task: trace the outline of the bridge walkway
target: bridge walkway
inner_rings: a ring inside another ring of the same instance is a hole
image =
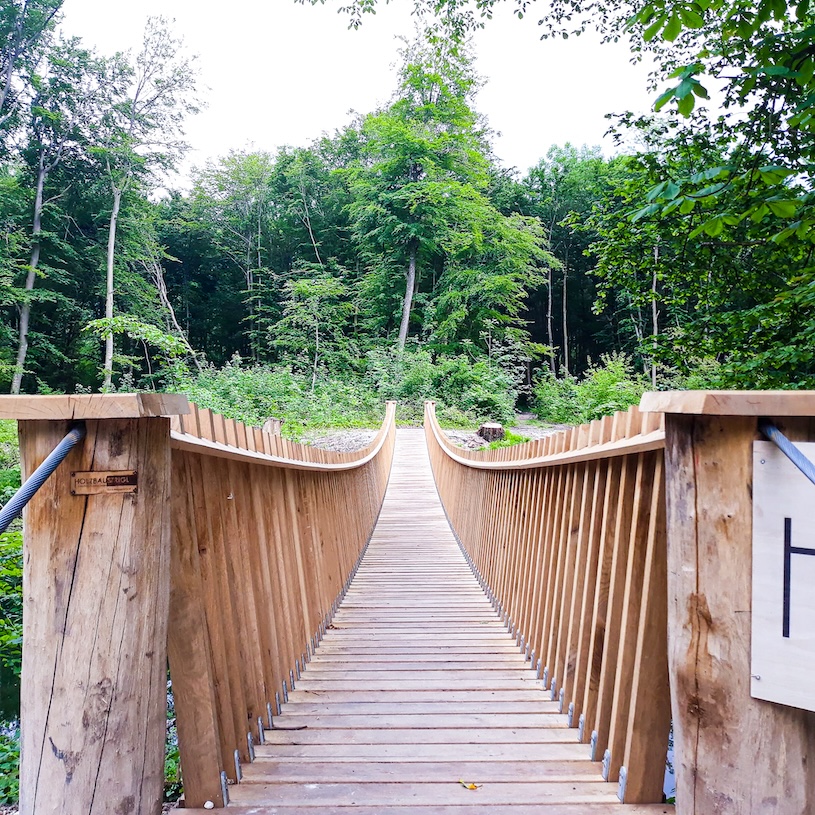
[[[321,645],[256,752],[256,761],[244,767],[242,783],[230,787],[230,810],[236,815],[483,815],[658,815],[674,811],[670,805],[621,805],[616,798],[616,786],[602,781],[600,763],[587,760],[588,751],[548,697],[475,579],[454,538],[437,495],[422,430],[398,430],[393,470],[379,521],[355,579]]]

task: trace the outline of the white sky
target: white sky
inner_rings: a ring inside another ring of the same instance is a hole
[[[232,149],[252,148],[273,151],[281,145],[303,146],[349,121],[348,110],[366,113],[388,100],[394,88],[397,35],[413,36],[412,0],[381,1],[378,15],[367,15],[360,31],[348,30],[346,16],[336,14],[337,0],[316,7],[295,5],[294,0],[231,0],[211,4],[200,0],[65,0],[63,30],[106,54],[139,46],[146,16],[157,13],[176,20],[174,28],[191,52],[199,54],[207,109],[187,123],[187,139],[193,148],[190,163],[199,165]],[[555,144],[602,144],[605,153],[613,151],[609,140],[602,140],[608,124],[603,115],[629,109],[646,113],[653,101],[646,88],[646,67],[631,65],[626,47],[601,44],[589,35],[567,40],[540,41],[535,10],[521,22],[511,15],[509,1],[476,37],[477,72],[489,80],[477,99],[476,109],[487,115],[491,127],[502,134],[494,140],[495,152],[505,165],[527,170]]]

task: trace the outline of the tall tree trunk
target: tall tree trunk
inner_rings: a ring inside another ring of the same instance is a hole
[[[315,390],[318,368],[319,346],[319,321],[315,321],[315,349],[312,378],[311,387],[311,395],[313,395]]]
[[[25,283],[25,292],[31,292],[34,288],[41,249],[41,242],[43,199],[44,183],[47,172],[45,167],[43,154],[39,161],[32,229],[32,245],[29,266]],[[12,380],[11,393],[16,394],[20,393],[28,347],[28,337],[31,303],[27,297],[20,310],[19,339],[15,373]]]
[[[416,240],[411,240],[409,247],[409,262],[400,328],[398,340],[398,349],[400,352],[404,350],[408,332],[410,314],[416,281],[416,267],[417,247]]]
[[[656,347],[656,338],[659,332],[657,296],[658,273],[659,253],[659,245],[658,242],[654,249],[654,264],[652,278],[652,336],[654,347]],[[651,375],[652,388],[656,389],[657,381],[657,368],[654,353],[652,350]]]
[[[563,351],[564,373],[567,377],[570,373],[569,364],[569,341],[567,319],[567,286],[568,264],[568,252],[564,263],[563,278],[562,307],[563,341]]]
[[[114,184],[112,188],[113,194],[113,204],[109,228],[107,256],[106,295],[105,318],[109,320],[113,319],[114,269],[115,245],[117,225],[121,201],[122,189]],[[107,391],[111,389],[112,378],[114,343],[114,334],[110,330],[105,339],[104,378],[103,385],[103,390]]]
[[[547,315],[547,330],[549,350],[549,357],[550,369],[553,374],[557,374],[554,349],[553,326],[553,271],[551,267],[548,270],[548,292]]]

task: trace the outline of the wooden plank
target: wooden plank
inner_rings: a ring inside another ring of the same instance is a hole
[[[683,812],[698,815],[714,811],[727,815],[748,811],[752,802],[778,802],[765,807],[790,815],[812,812],[815,771],[811,758],[815,753],[815,714],[752,699],[750,661],[752,509],[752,444],[757,432],[755,418],[667,415],[666,420],[666,482],[668,546],[669,665],[674,682],[671,687],[677,771],[677,801]]]
[[[571,804],[558,803],[554,804],[538,804],[520,805],[489,810],[496,815],[674,815],[674,807],[670,805],[639,805],[629,806],[611,803],[592,803],[590,810],[585,803]],[[354,805],[353,810],[354,815],[444,815],[484,815],[484,808],[478,804],[452,805],[452,806],[432,804],[428,806],[397,805],[385,807],[379,806]],[[233,805],[229,808],[231,815],[280,815],[293,809],[275,806]],[[348,815],[350,808],[343,806],[319,805],[307,809],[303,806],[297,807],[300,813],[314,812],[320,815]],[[212,810],[194,809],[178,810],[179,815],[205,815]]]
[[[166,723],[166,652],[170,565],[170,474],[169,419],[162,418],[89,421],[86,436],[35,495],[24,513],[24,620],[21,713],[22,722],[21,812],[154,813],[163,787],[163,747]],[[70,470],[137,470],[141,475],[138,494],[70,495]],[[62,438],[68,427],[62,422],[23,422],[19,428],[23,475],[28,476]]]
[[[131,394],[81,394],[36,396],[26,395],[0,395],[0,418],[24,420],[41,420],[62,421],[96,419],[118,419],[173,416],[189,413],[190,407],[186,395],[159,393],[135,393]]]
[[[784,390],[768,391],[737,391],[674,391],[650,392],[643,395],[640,404],[641,411],[670,414],[734,416],[747,416],[756,417],[765,416],[790,417],[815,415],[815,391]]]
[[[173,523],[168,636],[168,654],[175,704],[175,709],[186,801],[192,806],[202,806],[209,800],[219,807],[224,805],[220,781],[223,764],[210,645],[207,635],[206,616],[198,548],[198,539],[189,458],[175,455],[172,462],[173,472]]]

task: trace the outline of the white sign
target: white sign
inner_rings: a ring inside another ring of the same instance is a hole
[[[751,696],[815,712],[815,487],[771,441],[755,441],[753,449],[753,522]],[[796,443],[796,447],[815,463],[815,443]]]

